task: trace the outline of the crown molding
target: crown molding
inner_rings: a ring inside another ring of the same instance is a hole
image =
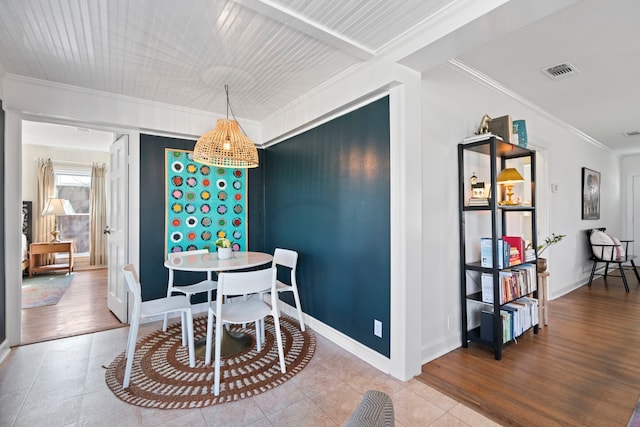
[[[614,152],[611,148],[576,128],[540,107],[528,99],[522,96],[474,68],[455,58],[447,61],[447,66],[455,70],[477,82],[493,90],[509,97],[528,108],[534,111],[552,122],[572,133],[584,141],[608,152]]]

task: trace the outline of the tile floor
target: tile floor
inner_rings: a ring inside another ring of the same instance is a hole
[[[200,409],[180,410],[158,410],[141,408],[124,403],[115,397],[105,384],[103,367],[125,348],[128,327],[113,330],[13,348],[9,355],[0,365],[0,426],[160,426],[343,426],[367,389],[382,390],[393,397],[396,426],[496,426],[497,424],[415,379],[403,382],[384,374],[317,334],[318,347],[313,359],[303,371],[288,382],[267,393],[239,401]],[[141,326],[140,336],[159,327],[156,323]]]

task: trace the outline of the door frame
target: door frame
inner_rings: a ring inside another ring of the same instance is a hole
[[[139,131],[135,130],[95,123],[61,119],[44,115],[32,115],[9,110],[5,110],[5,168],[4,172],[5,188],[5,265],[6,339],[0,346],[0,361],[9,347],[21,344],[21,292],[22,272],[20,262],[22,197],[22,121],[36,121],[71,126],[97,129],[118,134],[127,134],[129,138],[129,146],[130,164],[136,165],[139,160]],[[129,234],[126,245],[129,258],[126,262],[139,263],[139,243],[137,237],[139,233],[139,219],[137,215],[132,216],[131,212],[138,212],[139,206],[139,198],[132,198],[132,194],[138,194],[139,188],[139,174],[129,173],[129,182],[128,210]]]

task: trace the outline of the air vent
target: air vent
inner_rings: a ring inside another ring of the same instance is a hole
[[[640,131],[636,131],[638,130],[634,131],[626,132],[623,134],[627,137],[635,137],[640,136]]]
[[[569,63],[562,63],[552,66],[543,68],[541,71],[548,77],[553,80],[559,80],[571,77],[580,74],[576,67]]]

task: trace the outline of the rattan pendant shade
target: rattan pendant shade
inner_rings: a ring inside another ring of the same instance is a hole
[[[193,159],[197,162],[213,166],[235,168],[250,168],[257,167],[259,163],[257,150],[255,146],[251,141],[240,129],[237,121],[228,119],[218,119],[215,128],[202,135],[195,144]]]
[[[233,120],[229,119],[229,111],[231,108],[229,100],[229,93],[228,86],[225,84],[225,89],[227,105],[227,119],[218,119],[214,129],[203,134],[197,141],[194,148],[193,159],[197,162],[212,166],[227,168],[253,168],[259,165],[257,149],[253,143],[245,134],[242,130],[232,111]]]

